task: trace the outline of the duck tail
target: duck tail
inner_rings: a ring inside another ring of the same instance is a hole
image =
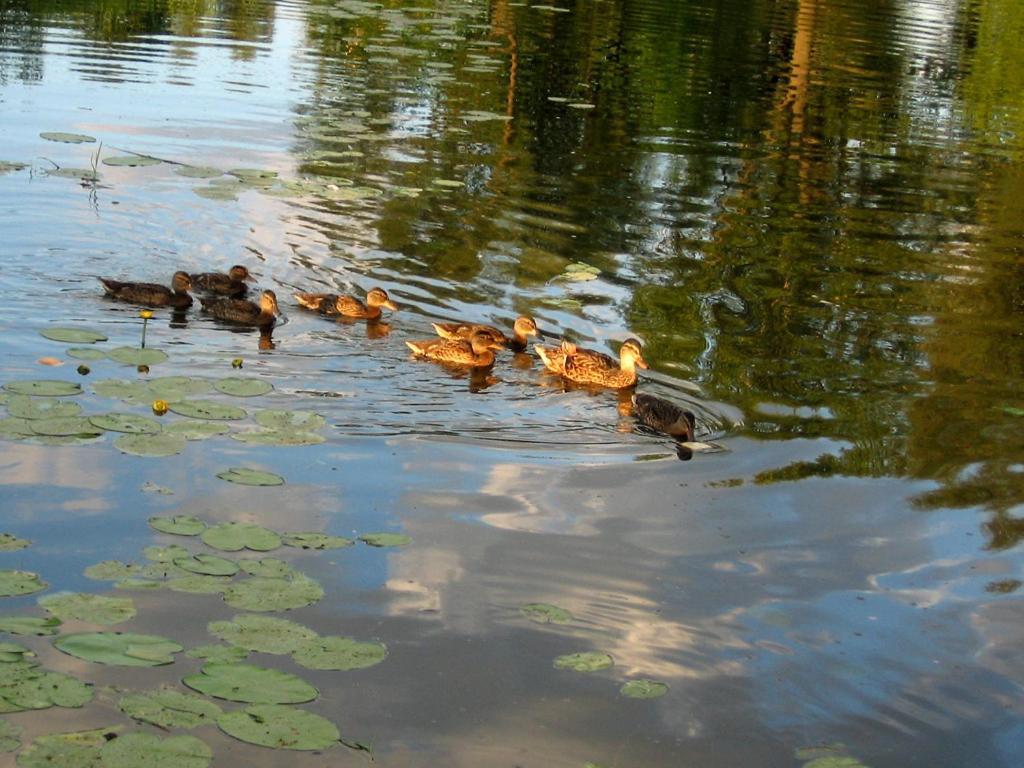
[[[316,294],[299,292],[293,294],[295,298],[300,305],[309,309],[317,310],[321,307],[322,298]]]
[[[430,323],[438,336],[445,338],[449,336],[447,329],[440,323]]]
[[[106,293],[113,294],[117,292],[124,283],[107,278],[99,277],[97,278],[101,283]]]
[[[406,341],[405,343],[415,355],[424,355],[424,349],[421,342]]]

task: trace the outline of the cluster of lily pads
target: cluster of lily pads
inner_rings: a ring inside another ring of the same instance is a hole
[[[113,691],[118,708],[131,719],[167,730],[214,724],[231,737],[259,746],[296,750],[323,750],[337,743],[364,750],[365,745],[342,739],[336,726],[322,716],[293,706],[317,700],[319,691],[296,674],[246,663],[251,652],[290,656],[296,666],[317,670],[346,671],[371,667],[385,660],[389,652],[383,643],[341,636],[324,636],[297,622],[263,614],[308,606],[323,597],[322,586],[283,560],[259,556],[283,546],[316,551],[354,546],[357,540],[316,532],[277,532],[251,523],[231,522],[211,524],[190,515],[154,516],[148,523],[157,532],[194,539],[219,552],[254,553],[258,556],[233,558],[209,552],[194,552],[176,543],[145,547],[143,564],[108,560],[86,568],[85,575],[125,590],[171,589],[196,593],[219,593],[230,606],[246,611],[227,620],[209,622],[206,630],[221,642],[192,648],[184,655],[204,662],[197,673],[182,676],[181,683],[195,693],[164,687],[148,692]],[[47,616],[0,616],[0,633],[52,637],[53,648],[83,661],[112,666],[153,667],[173,664],[185,647],[168,637],[119,631],[60,632],[64,621],[75,621],[110,627],[133,619],[137,612],[132,598],[60,591],[37,600]],[[208,745],[193,736],[160,737],[115,728],[38,737],[17,757],[19,766],[130,766],[148,761],[189,768],[206,768],[213,755]],[[33,652],[17,643],[0,641],[0,714],[59,707],[80,708],[94,699],[94,687],[66,674],[43,669],[32,660]],[[36,573],[0,569],[0,597],[32,594],[48,587]],[[385,532],[363,534],[358,540],[375,547],[404,546],[412,540],[403,534]],[[20,745],[20,727],[0,720],[0,751],[11,751]],[[0,550],[17,551],[31,542],[6,533],[0,537]],[[240,703],[244,708],[226,710],[210,699]]]

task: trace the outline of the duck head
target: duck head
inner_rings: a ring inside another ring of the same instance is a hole
[[[366,302],[369,307],[384,307],[393,311],[398,310],[398,306],[390,299],[386,291],[382,288],[377,287],[370,290],[367,295]]]
[[[188,273],[182,271],[178,271],[173,274],[171,284],[172,290],[179,293],[188,292],[192,286],[191,279]]]

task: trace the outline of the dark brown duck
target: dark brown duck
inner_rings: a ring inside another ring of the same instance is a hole
[[[102,277],[99,278],[108,296],[119,300],[150,307],[163,307],[186,308],[192,306],[193,300],[188,291],[192,288],[190,276],[186,272],[178,271],[173,276],[170,288],[159,284],[152,283],[124,282]]]
[[[233,265],[227,273],[208,272],[191,274],[192,287],[197,290],[229,297],[240,298],[244,296],[248,289],[247,281],[251,279],[251,275],[246,267],[242,265]]]
[[[218,297],[200,298],[204,312],[218,319],[238,324],[264,328],[271,327],[275,324],[277,316],[280,314],[275,293],[270,290],[263,290],[258,303],[243,299],[222,298]]]

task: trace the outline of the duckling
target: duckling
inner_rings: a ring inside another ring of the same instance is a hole
[[[640,344],[636,339],[628,339],[620,349],[620,358],[618,362],[609,356],[593,350],[579,348],[570,342],[563,341],[561,347],[546,347],[538,344],[534,347],[549,370],[575,382],[619,389],[634,386],[637,380],[636,367],[649,368],[643,359]]]
[[[302,307],[320,312],[326,315],[339,315],[352,318],[373,320],[381,317],[383,307],[395,312],[399,308],[389,297],[384,289],[376,287],[367,292],[365,304],[352,296],[329,294],[296,292],[294,296]]]
[[[108,296],[119,300],[150,307],[160,307],[167,306],[184,309],[190,307],[194,301],[188,292],[192,288],[190,276],[181,270],[173,274],[170,288],[158,284],[146,283],[122,282],[107,278],[99,278]]]
[[[492,350],[501,349],[501,344],[485,331],[477,331],[468,339],[431,339],[419,341],[407,341],[406,344],[415,355],[444,363],[469,366],[480,368],[491,366],[495,358]]]
[[[526,350],[528,342],[527,336],[539,336],[539,331],[534,320],[527,316],[521,316],[515,320],[513,328],[513,337],[509,339],[498,329],[488,325],[457,323],[433,323],[434,330],[443,338],[450,339],[469,339],[474,332],[481,330],[488,332],[505,346],[515,352],[522,352]]]
[[[271,290],[263,290],[258,303],[243,299],[221,298],[200,298],[203,307],[203,311],[219,319],[239,324],[264,328],[273,326],[280,312],[277,302],[275,293]]]
[[[237,298],[245,295],[248,288],[246,281],[253,279],[244,265],[233,265],[226,274],[213,272],[191,274],[192,285],[195,289],[211,293]]]
[[[674,404],[668,401],[649,394],[638,394],[631,397],[637,419],[642,424],[659,432],[667,434],[681,442],[693,442],[695,430],[695,417],[692,412],[683,410]]]

